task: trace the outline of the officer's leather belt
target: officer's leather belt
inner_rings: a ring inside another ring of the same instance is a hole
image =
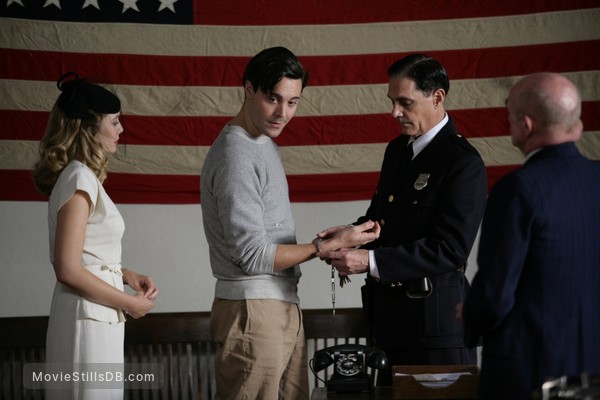
[[[394,288],[397,287],[401,287],[403,286],[403,282],[393,282],[387,285],[382,285],[380,281],[380,279],[372,277],[371,275],[367,275],[366,279],[367,281],[376,283],[386,287]],[[456,270],[458,271],[456,272],[461,272],[464,274],[466,270],[466,266],[462,266]]]

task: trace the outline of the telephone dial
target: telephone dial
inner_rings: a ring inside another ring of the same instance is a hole
[[[353,392],[368,391],[372,388],[374,383],[366,368],[377,369],[377,370],[387,368],[388,364],[384,351],[378,349],[356,344],[347,344],[334,346],[316,351],[311,362],[311,368],[315,374],[333,364],[333,374],[327,383],[327,391],[336,392]]]

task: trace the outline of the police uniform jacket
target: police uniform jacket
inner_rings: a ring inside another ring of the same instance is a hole
[[[390,142],[386,149],[378,185],[366,214],[359,222],[369,219],[380,222],[382,229],[379,239],[364,247],[373,250],[380,276],[377,281],[368,276],[363,292],[363,303],[371,325],[374,344],[384,349],[464,347],[462,326],[455,318],[455,305],[463,301],[468,289],[468,282],[464,275],[464,269],[483,215],[487,194],[487,177],[484,164],[478,152],[459,134],[451,118],[448,122],[425,148],[410,163],[402,164],[403,153],[407,151],[408,136],[402,135]],[[425,277],[431,278],[433,290],[429,297],[422,299],[409,298],[406,294],[408,283]]]

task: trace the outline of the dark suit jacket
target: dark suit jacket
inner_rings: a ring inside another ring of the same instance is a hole
[[[543,380],[552,376],[575,375],[585,371],[600,373],[600,164],[581,157],[574,144],[568,143],[545,148],[532,156],[523,167],[499,181],[490,194],[483,224],[478,256],[479,268],[463,309],[467,342],[473,344],[483,335],[481,383],[480,399],[530,399],[532,390],[540,389]]]
[[[477,151],[457,131],[451,119],[427,146],[405,169],[398,164],[407,146],[408,137],[402,135],[390,142],[386,149],[378,186],[366,215],[358,221],[368,219],[379,221],[382,227],[380,238],[365,247],[374,250],[381,283],[365,285],[369,289],[363,297],[363,303],[372,325],[375,344],[383,349],[464,347],[462,325],[455,319],[455,305],[463,300],[469,285],[463,273],[456,270],[465,266],[483,215],[487,194],[487,179],[485,167]],[[407,298],[405,291],[406,282],[429,276],[433,284],[433,294],[424,300]],[[404,285],[390,288],[390,284],[398,282]],[[421,188],[423,180],[428,183]]]

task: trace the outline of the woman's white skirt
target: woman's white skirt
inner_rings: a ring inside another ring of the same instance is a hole
[[[57,282],[53,296],[46,341],[46,366],[56,372],[64,374],[57,375],[59,382],[46,382],[46,399],[109,400],[121,400],[123,396],[123,382],[118,380],[122,377],[124,358],[124,334],[125,320],[122,311],[95,303],[83,298],[67,287]],[[123,287],[122,278],[112,270],[103,270],[93,267],[85,267],[99,277],[122,291]]]

